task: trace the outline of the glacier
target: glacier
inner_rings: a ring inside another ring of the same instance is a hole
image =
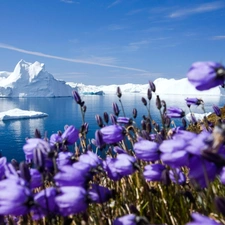
[[[0,72],[0,97],[62,97],[71,96],[73,88],[71,86],[67,85],[65,81],[58,80],[54,78],[54,76],[45,70],[45,64],[38,62],[30,63],[23,60],[20,60],[17,64],[13,72],[12,73],[4,71]]]
[[[45,70],[45,64],[38,62],[30,63],[23,60],[20,60],[17,64],[13,72],[0,71],[0,97],[66,97],[72,95],[72,90],[77,90],[80,94],[85,95],[93,95],[116,94],[117,87],[119,86],[123,94],[135,94],[137,93],[146,94],[149,87],[147,80],[145,84],[134,84],[130,83],[119,85],[115,84],[109,85],[86,85],[81,83],[69,82],[64,81],[55,79],[54,76]],[[157,78],[154,82],[156,86],[156,95],[182,95],[186,97],[192,96],[196,97],[205,96],[220,96],[225,95],[225,89],[219,86],[206,91],[199,91],[194,88],[189,82],[187,78],[175,79]]]
[[[15,109],[7,110],[9,111],[0,112],[0,121],[10,120],[25,119],[36,118],[47,117],[48,115],[48,114],[41,112],[34,111],[22,110],[18,108],[13,108]]]

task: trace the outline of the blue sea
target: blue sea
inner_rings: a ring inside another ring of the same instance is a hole
[[[18,120],[0,121],[0,150],[2,155],[7,157],[9,161],[13,158],[19,161],[24,161],[24,155],[22,147],[26,143],[25,139],[28,137],[34,137],[34,132],[36,128],[41,132],[42,136],[46,135],[48,138],[52,134],[60,130],[63,131],[65,125],[73,125],[78,128],[80,128],[82,121],[79,107],[71,96],[66,98],[0,98],[0,112],[15,108],[19,108],[25,110],[39,111],[47,113],[49,117],[34,119],[24,119]],[[85,117],[85,121],[89,124],[89,129],[88,138],[90,139],[94,137],[95,130],[99,128],[95,120],[95,115],[98,114],[102,116],[105,111],[109,114],[113,113],[112,103],[116,102],[121,110],[120,104],[116,95],[92,96],[85,95],[81,97],[85,102],[87,109]],[[132,117],[132,112],[133,108],[137,108],[138,112],[138,115],[135,121],[139,126],[143,115],[147,115],[147,110],[141,101],[141,97],[147,97],[142,94],[127,94],[122,96],[122,101],[124,106],[126,117]],[[160,96],[161,100],[165,100],[168,106],[177,106],[183,109],[187,114],[189,111],[185,103],[185,96],[171,95],[167,96]],[[210,97],[206,96],[201,98],[204,100],[206,112],[212,112],[212,105],[214,104],[223,107],[225,102],[225,97],[215,96]],[[151,101],[151,116],[156,122],[160,121],[159,111],[155,108],[155,97]],[[203,113],[201,106],[193,106],[191,111],[198,113]],[[119,116],[123,116],[122,110]]]

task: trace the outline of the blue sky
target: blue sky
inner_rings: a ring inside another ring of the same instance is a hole
[[[44,63],[47,71],[53,74],[56,78],[86,84],[114,84],[135,83],[144,84],[159,77],[172,78],[183,78],[192,63],[196,61],[215,61],[225,63],[225,1],[189,0],[60,0],[0,0],[0,71],[12,71],[20,59],[30,62],[38,61]]]

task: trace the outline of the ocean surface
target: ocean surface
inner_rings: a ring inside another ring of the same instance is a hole
[[[0,98],[0,112],[15,108],[19,108],[25,110],[31,110],[44,112],[48,114],[48,117],[35,119],[22,119],[18,120],[0,121],[0,151],[2,155],[7,157],[8,161],[14,158],[19,161],[24,161],[24,155],[22,147],[26,143],[25,139],[28,137],[34,137],[34,132],[36,128],[40,130],[42,136],[46,135],[48,138],[52,134],[60,130],[63,131],[65,125],[73,125],[78,128],[80,128],[82,121],[79,107],[71,96],[66,98]],[[116,102],[121,110],[121,107],[117,95],[93,96],[86,95],[81,97],[85,102],[87,109],[85,117],[85,120],[89,125],[88,139],[94,138],[95,131],[98,127],[94,116],[98,113],[101,117],[105,111],[109,114],[113,113],[112,103]],[[147,115],[147,110],[141,101],[141,97],[147,97],[142,94],[127,94],[122,96],[122,101],[124,106],[126,117],[132,117],[132,112],[133,108],[137,108],[138,112],[138,115],[135,121],[139,126],[143,115]],[[168,106],[177,106],[183,109],[187,114],[189,111],[185,101],[186,96],[170,95],[165,96],[160,96],[161,100],[165,100]],[[214,104],[223,107],[225,103],[225,97],[219,96],[206,96],[201,98],[205,101],[205,108],[206,112],[212,112],[212,105]],[[151,101],[151,116],[156,122],[160,121],[159,111],[155,108],[155,97]],[[191,111],[198,113],[203,113],[201,106],[193,106]],[[119,116],[123,116],[122,110]],[[178,119],[176,123],[180,123]]]

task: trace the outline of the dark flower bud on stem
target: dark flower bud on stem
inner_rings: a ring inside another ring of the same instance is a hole
[[[109,116],[107,112],[104,112],[103,117],[105,122],[108,124],[109,120]]]
[[[119,108],[117,104],[118,103],[113,103],[113,111],[116,116],[118,116],[120,112]]]
[[[104,126],[103,121],[100,115],[97,114],[95,117],[97,123],[100,128],[102,128]]]
[[[149,102],[152,98],[152,92],[150,88],[149,87],[147,91],[147,95]]]
[[[155,84],[151,81],[149,81],[149,85],[152,92],[155,92],[156,90]]]
[[[31,178],[30,171],[28,166],[25,162],[21,162],[19,166],[20,170],[20,174],[22,178],[28,182],[30,182]]]
[[[147,106],[147,100],[143,97],[142,96],[141,100],[144,105]]]
[[[35,138],[41,138],[41,134],[39,130],[37,129],[35,129]]]
[[[158,95],[156,97],[156,107],[160,110],[162,106],[161,101]]]
[[[134,120],[137,116],[137,109],[135,108],[133,108],[133,113],[132,111],[133,115]]]
[[[117,87],[117,94],[118,98],[121,98],[122,97],[122,93],[120,87]]]

